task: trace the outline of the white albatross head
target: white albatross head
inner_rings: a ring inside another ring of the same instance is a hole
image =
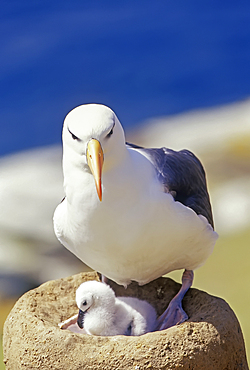
[[[115,295],[113,290],[107,285],[103,283],[96,281],[88,281],[81,284],[76,291],[76,301],[79,311],[77,322],[78,325],[82,330],[84,317],[87,311],[103,309],[112,314],[114,310],[115,304]]]
[[[118,119],[113,111],[106,106],[97,104],[85,104],[77,107],[70,111],[66,117],[64,123],[63,131],[64,169],[64,174],[72,165],[79,166],[88,166],[94,177],[97,193],[101,202],[102,198],[102,172],[107,170],[115,164],[123,156],[126,147],[123,129]]]

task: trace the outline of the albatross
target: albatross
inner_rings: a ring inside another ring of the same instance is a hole
[[[193,283],[193,271],[203,265],[212,252],[218,236],[214,230],[212,213],[204,169],[197,157],[188,150],[175,151],[167,148],[144,148],[126,142],[123,128],[116,115],[109,107],[99,104],[86,104],[74,108],[65,118],[63,128],[63,165],[65,197],[57,207],[54,214],[54,228],[56,236],[62,244],[88,266],[102,274],[105,280],[110,279],[126,287],[133,280],[143,285],[172,271],[184,269],[182,277],[182,286],[165,311],[158,319],[157,330],[162,330],[185,321],[188,317],[182,306],[182,299]]]

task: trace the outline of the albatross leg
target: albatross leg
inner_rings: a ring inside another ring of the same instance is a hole
[[[109,279],[104,275],[98,272],[97,273],[101,282],[106,284],[109,285],[108,283]]]
[[[182,287],[174,298],[170,302],[168,307],[160,317],[158,317],[156,330],[163,330],[175,325],[180,324],[188,319],[186,312],[182,309],[182,302],[183,298],[188,290],[191,286],[193,281],[194,274],[192,270],[185,270],[182,276]]]
[[[102,274],[101,275],[101,282],[108,285],[108,281],[109,279],[105,276]]]

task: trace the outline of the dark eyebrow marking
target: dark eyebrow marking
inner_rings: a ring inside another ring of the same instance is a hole
[[[80,139],[70,131],[71,130],[67,127],[68,130],[74,140],[81,141],[81,139]]]
[[[110,131],[106,136],[108,138],[113,134],[113,130],[115,125],[115,121],[114,123],[111,130]]]

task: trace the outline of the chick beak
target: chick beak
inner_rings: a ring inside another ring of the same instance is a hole
[[[100,201],[102,201],[102,170],[104,159],[103,151],[101,145],[99,141],[95,139],[91,139],[88,143],[87,148],[87,162],[90,169],[93,175],[95,182],[97,193]]]
[[[79,309],[79,313],[77,319],[77,323],[80,328],[83,329],[84,313],[81,309]]]

